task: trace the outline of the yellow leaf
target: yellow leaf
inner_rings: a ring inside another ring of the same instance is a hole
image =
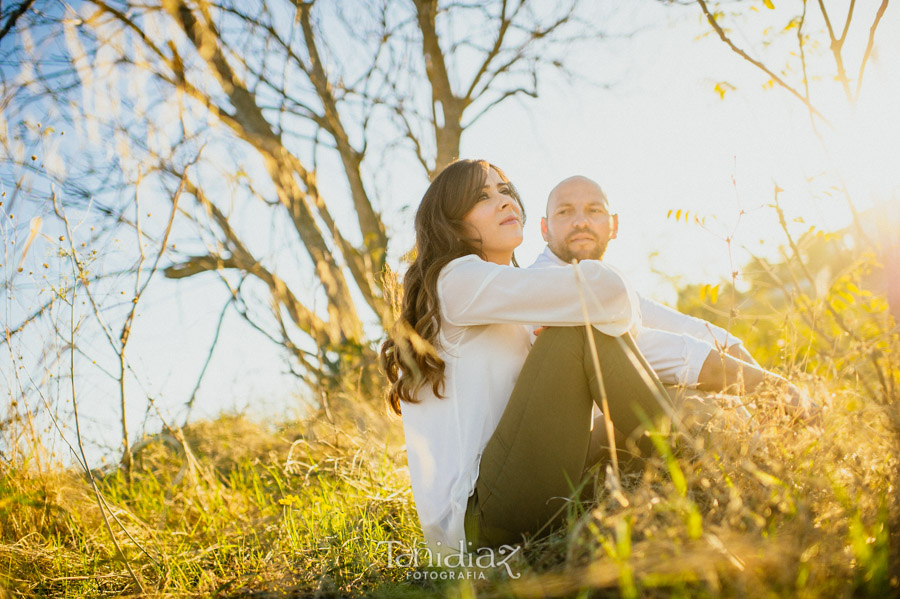
[[[719,95],[720,99],[724,99],[724,95],[725,95],[727,91],[736,89],[734,86],[726,81],[716,83],[714,87],[714,91]]]
[[[666,217],[667,219],[670,218],[673,212],[673,211],[671,208],[668,212]]]
[[[763,0],[763,4],[770,10],[774,10],[775,6],[771,0]]]
[[[718,284],[713,287],[712,287],[710,291],[711,303],[713,304],[717,303],[718,294],[719,290],[719,286]]]
[[[675,217],[677,222],[680,218],[682,213],[682,210],[681,209],[677,209]]]

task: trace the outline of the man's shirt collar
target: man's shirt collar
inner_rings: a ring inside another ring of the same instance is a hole
[[[559,265],[564,266],[569,264],[560,258],[547,246],[545,246],[544,250],[536,259],[532,266],[538,266]]]

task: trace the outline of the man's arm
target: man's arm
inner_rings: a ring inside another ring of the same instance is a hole
[[[729,347],[725,350],[727,354],[741,361],[752,365],[761,368],[759,364],[746,349],[741,342]]]
[[[740,339],[721,328],[705,320],[684,314],[657,302],[639,296],[643,326],[679,334],[687,334],[691,336],[708,342],[715,347],[723,347],[727,353],[738,359],[758,366],[758,364],[744,347]]]
[[[814,417],[819,408],[801,391],[784,377],[760,368],[757,364],[745,362],[730,355],[713,350],[708,355],[702,367],[697,381],[699,389],[712,392],[722,391],[741,394],[752,392],[766,384],[786,395],[784,404],[805,418]]]

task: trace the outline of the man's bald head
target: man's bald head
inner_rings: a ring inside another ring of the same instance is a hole
[[[579,175],[575,175],[567,178],[558,183],[549,193],[546,209],[546,214],[549,216],[554,206],[560,198],[565,199],[574,196],[588,196],[606,203],[608,208],[608,201],[605,193],[598,183],[587,177]]]
[[[616,237],[618,225],[617,215],[610,214],[608,200],[601,187],[593,180],[580,175],[570,177],[562,181],[553,188],[548,197],[546,217],[541,220],[542,235],[553,253],[566,262],[574,260],[592,259],[601,260],[609,241]]]

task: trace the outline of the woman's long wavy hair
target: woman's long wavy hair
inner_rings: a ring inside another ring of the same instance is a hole
[[[390,384],[387,396],[390,407],[397,415],[401,414],[401,402],[415,403],[418,390],[428,383],[437,397],[442,397],[445,364],[434,350],[441,325],[437,283],[441,270],[454,259],[473,254],[484,258],[480,239],[473,239],[473,232],[462,219],[478,201],[490,169],[495,170],[503,181],[509,184],[511,195],[519,205],[524,223],[524,208],[517,192],[500,169],[484,160],[459,160],[450,164],[434,179],[424,195],[415,216],[415,257],[404,278],[399,316],[388,338],[382,345],[380,354],[381,364]]]

